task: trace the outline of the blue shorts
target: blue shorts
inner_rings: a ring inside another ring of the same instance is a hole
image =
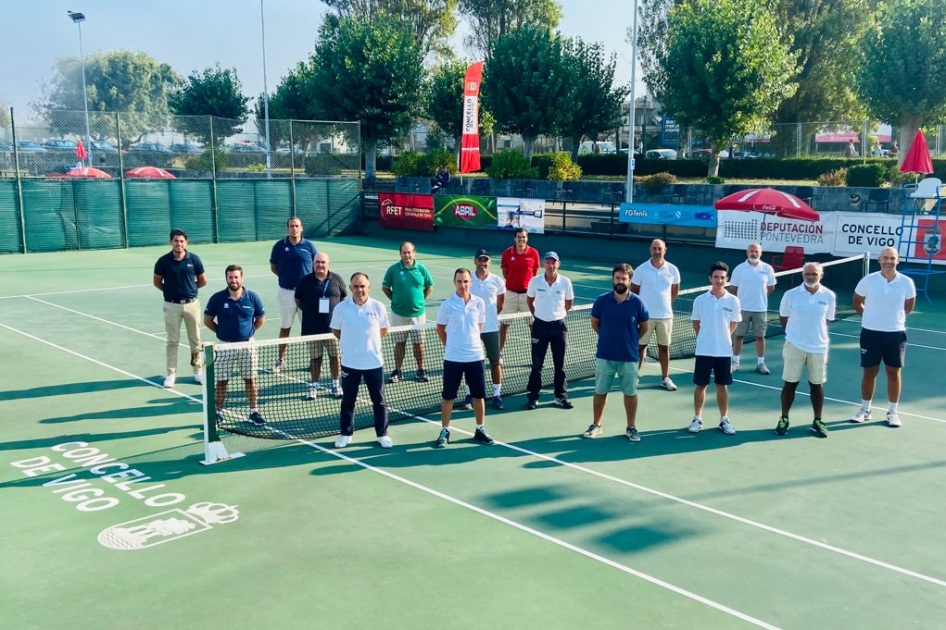
[[[456,399],[461,381],[464,378],[470,390],[471,398],[485,399],[485,381],[483,361],[463,362],[458,362],[445,360],[443,366],[443,383],[442,398],[447,401]]]
[[[880,365],[881,360],[887,367],[902,368],[904,364],[907,336],[905,331],[878,331],[862,328],[860,336],[861,368],[872,368]]]
[[[713,375],[715,384],[724,386],[732,384],[733,381],[731,368],[732,366],[732,357],[726,357],[700,356],[696,356],[693,379],[693,383],[698,386],[705,386],[709,385],[711,372]]]

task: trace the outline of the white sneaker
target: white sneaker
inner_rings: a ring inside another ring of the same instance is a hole
[[[849,421],[853,423],[863,423],[870,420],[871,412],[869,409],[865,410],[866,409],[861,408],[851,417]]]
[[[734,372],[738,371],[740,366],[740,362],[738,358],[734,358],[731,365],[731,371]]]
[[[334,444],[335,448],[343,448],[347,446],[352,440],[352,436],[340,435],[336,440]]]
[[[194,379],[197,384],[202,385],[203,385],[204,381],[204,376],[202,370],[197,369],[194,373]]]
[[[386,435],[378,438],[377,439],[378,444],[383,448],[388,449],[393,447],[393,439]]]
[[[173,388],[175,384],[176,380],[176,376],[172,373],[167,375],[164,381],[163,387],[168,389]]]
[[[660,385],[663,388],[669,391],[676,391],[677,387],[668,375],[662,379]]]
[[[719,428],[724,434],[728,435],[732,435],[736,434],[736,430],[732,425],[728,417],[723,417],[719,424]]]
[[[760,374],[765,375],[769,375],[770,371],[765,364],[766,363],[759,363],[761,364],[757,364],[756,371]]]
[[[898,411],[892,410],[888,410],[886,414],[886,419],[888,426],[894,428],[898,428],[902,426],[902,424],[897,412]]]
[[[698,417],[694,417],[689,426],[688,431],[692,433],[697,433],[701,431],[702,427],[702,420]]]
[[[310,384],[307,396],[305,397],[309,400],[316,400],[318,393],[318,385],[314,384]]]

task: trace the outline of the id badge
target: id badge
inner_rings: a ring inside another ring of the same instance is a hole
[[[327,314],[329,312],[330,304],[330,300],[327,298],[320,298],[318,304],[318,312]]]

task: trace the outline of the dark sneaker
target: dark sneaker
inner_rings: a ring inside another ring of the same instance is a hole
[[[473,400],[471,394],[467,394],[462,403],[462,409],[467,410],[473,410]]]
[[[448,428],[443,427],[440,432],[439,436],[435,443],[435,448],[443,448],[447,446],[450,440],[450,432]]]
[[[422,369],[417,371],[416,376],[416,381],[425,383],[429,382],[429,378],[428,373]]]
[[[286,360],[283,358],[278,358],[273,368],[273,372],[278,373],[282,371],[286,366]]]
[[[485,426],[478,426],[474,433],[474,440],[481,443],[485,445],[490,445],[494,444],[494,440],[489,434],[485,428]]]
[[[492,405],[494,409],[499,410],[504,410],[504,401],[500,395],[495,395],[492,400]]]
[[[215,414],[216,422],[218,426],[222,425],[226,421],[224,410],[217,410]]]
[[[532,410],[537,409],[538,405],[538,401],[537,399],[529,398],[527,401],[525,408],[528,410]]]
[[[587,429],[582,435],[582,437],[587,438],[592,438],[600,436],[602,433],[602,427],[591,423]]]
[[[388,379],[388,383],[396,383],[400,381],[402,377],[401,371],[399,369],[395,369],[390,375]]]
[[[265,426],[266,422],[258,411],[252,411],[249,415],[248,420],[253,424],[257,426]]]
[[[778,435],[783,436],[787,434],[789,429],[790,424],[788,416],[781,416],[776,427],[775,432]]]
[[[630,442],[640,442],[641,438],[638,431],[635,426],[627,427],[625,435]]]
[[[820,419],[815,419],[812,424],[810,429],[817,437],[822,438],[828,438],[828,431],[826,426],[824,422]]]
[[[575,406],[568,400],[567,396],[556,396],[553,402],[553,404],[564,409],[571,409]]]

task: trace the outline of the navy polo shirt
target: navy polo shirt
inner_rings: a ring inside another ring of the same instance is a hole
[[[217,327],[216,336],[220,341],[229,342],[237,342],[248,341],[255,333],[254,321],[265,315],[263,304],[256,292],[244,289],[243,294],[238,300],[234,300],[229,296],[229,291],[225,289],[212,295],[208,301],[204,312],[206,316],[216,319]]]
[[[317,254],[316,246],[304,238],[294,246],[287,237],[279,240],[273,246],[269,264],[277,266],[278,285],[284,289],[293,290],[297,287],[300,280],[305,276],[312,273],[314,259]]]
[[[628,362],[639,362],[639,337],[638,324],[649,320],[648,311],[638,296],[629,292],[627,299],[621,302],[616,300],[612,291],[600,295],[595,301],[590,315],[600,321],[596,354],[596,358],[613,361]]]
[[[163,294],[166,301],[178,302],[183,300],[196,298],[198,294],[197,277],[206,273],[200,257],[186,251],[183,259],[179,261],[175,259],[171,251],[158,259],[154,268],[154,274],[163,277]]]

